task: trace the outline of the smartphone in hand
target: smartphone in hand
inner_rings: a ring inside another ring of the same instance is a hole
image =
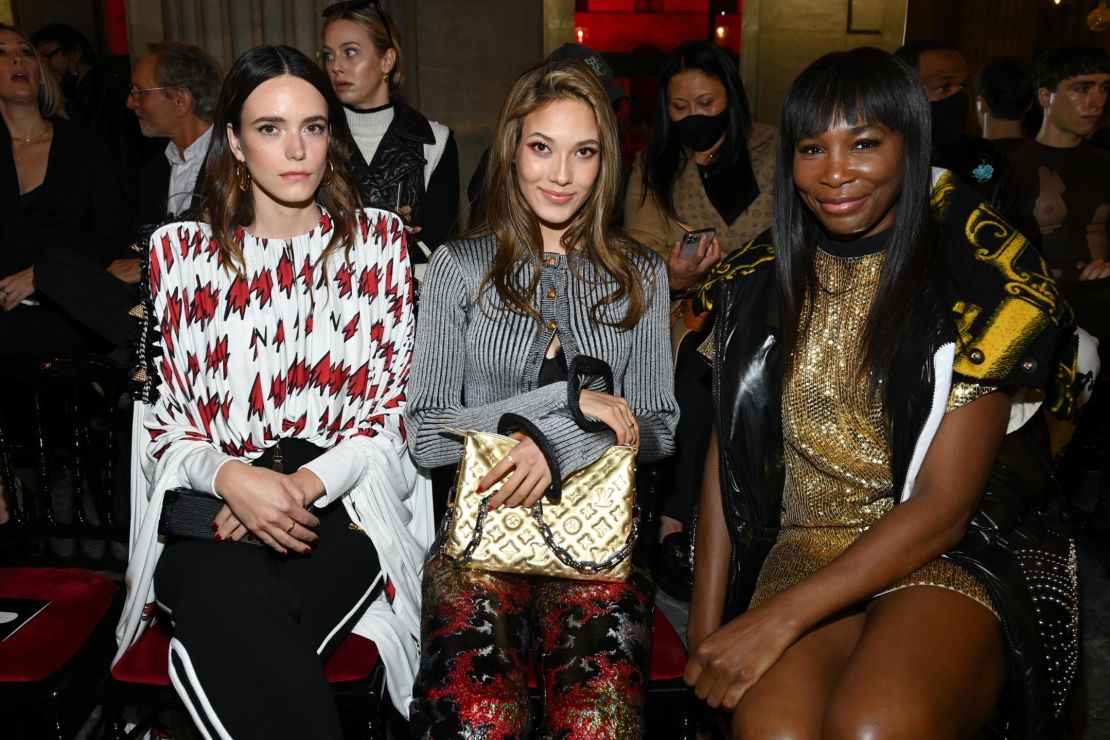
[[[687,232],[683,238],[680,250],[680,258],[684,261],[689,261],[695,259],[701,237],[705,237],[706,248],[716,236],[716,228],[704,228]]]

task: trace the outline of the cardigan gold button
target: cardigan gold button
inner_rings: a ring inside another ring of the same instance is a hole
[[[557,327],[557,322],[554,320],[552,320],[547,323],[547,328],[550,330],[555,330]]]
[[[546,260],[546,264],[549,266],[555,266],[558,260],[554,257],[548,257]]]
[[[985,361],[985,356],[982,350],[978,348],[972,348],[968,353],[968,357],[971,362],[975,364],[981,364]]]
[[[547,291],[546,295],[548,299],[553,299],[557,297],[557,292],[556,290],[552,288]]]
[[[1033,373],[1037,368],[1037,363],[1034,359],[1031,358],[1024,360],[1021,364],[1022,369],[1027,373]]]

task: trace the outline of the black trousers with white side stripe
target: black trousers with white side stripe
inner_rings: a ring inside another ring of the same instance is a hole
[[[349,529],[350,520],[340,501],[314,513],[319,517],[318,542],[310,555],[281,557],[270,549],[236,542],[181,540],[167,544],[157,566],[154,581],[158,602],[172,614],[173,628],[170,659],[171,679],[202,733],[209,738],[244,740],[285,738],[342,739],[342,733],[334,700],[322,664],[347,635],[383,586],[376,550],[363,532]]]

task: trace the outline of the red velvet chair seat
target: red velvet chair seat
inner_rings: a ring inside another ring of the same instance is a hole
[[[684,672],[687,658],[685,649],[676,631],[662,611],[656,607],[653,619],[652,648],[649,681],[660,681],[681,678]],[[538,689],[538,684],[534,665],[530,662],[528,680],[530,689]]]
[[[85,570],[62,568],[13,567],[0,569],[0,598],[50,600],[50,604],[29,622],[0,644],[0,682],[38,682],[54,674],[85,644],[110,607],[116,592],[116,584],[107,578]]]
[[[687,660],[686,650],[677,632],[660,608],[656,608],[654,612],[653,631],[653,647],[649,680],[656,681],[681,678],[684,672]]]
[[[145,632],[112,669],[112,675],[117,681],[169,687],[168,660],[170,636],[168,623],[161,621]],[[375,642],[350,633],[324,665],[329,683],[339,683],[364,679],[371,675],[379,660],[378,650]]]

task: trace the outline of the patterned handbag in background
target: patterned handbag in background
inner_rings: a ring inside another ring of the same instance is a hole
[[[476,491],[479,482],[497,462],[509,454],[518,441],[505,436],[473,431],[452,430],[464,437],[464,450],[441,539],[440,551],[464,566],[493,571],[599,581],[627,581],[631,570],[631,555],[638,533],[638,508],[635,504],[635,447],[611,445],[596,462],[563,479],[560,499],[557,503],[538,501],[530,507],[500,507],[489,511],[488,500],[502,487],[500,481],[483,494]]]

